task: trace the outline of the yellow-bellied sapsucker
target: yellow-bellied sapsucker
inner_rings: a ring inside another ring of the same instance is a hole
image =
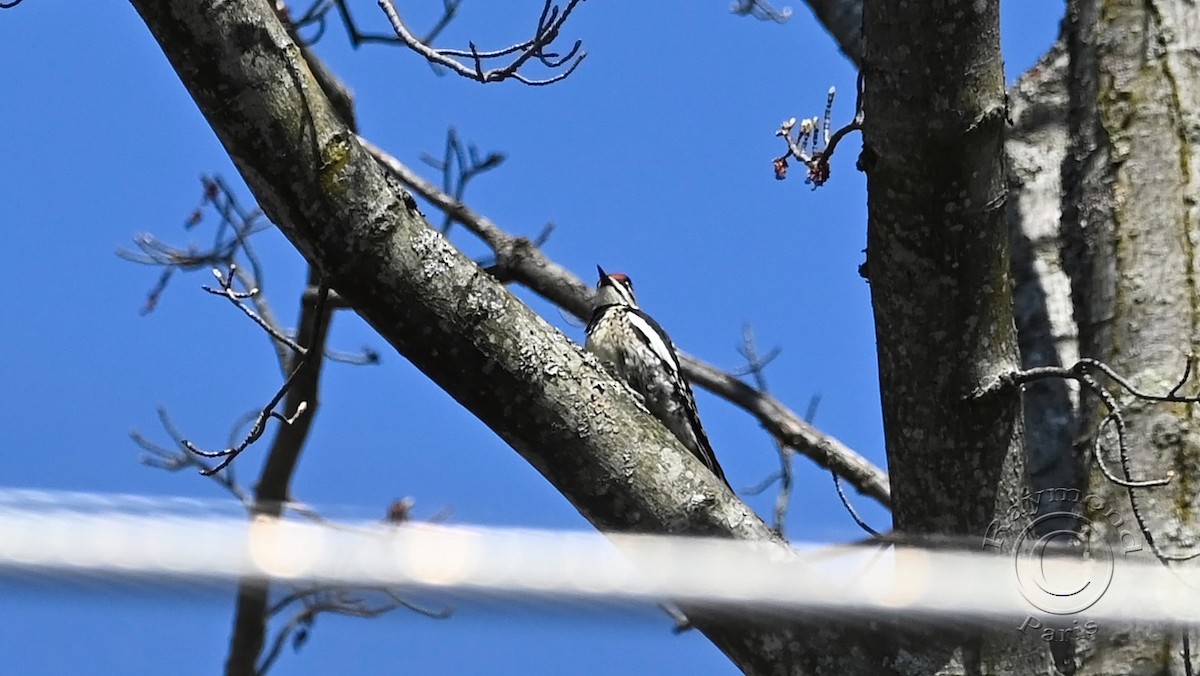
[[[646,407],[722,482],[729,485],[712,449],[698,416],[693,393],[682,373],[680,362],[671,340],[657,322],[638,307],[630,279],[623,273],[606,274],[598,265],[599,277],[593,313],[587,327],[586,349],[596,355],[614,375],[625,382],[641,396]]]

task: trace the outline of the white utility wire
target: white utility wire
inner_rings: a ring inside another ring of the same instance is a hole
[[[1200,579],[1187,564],[1172,570],[1154,562],[1131,561],[1121,552],[1084,561],[1035,558],[1036,549],[1003,554],[979,545],[977,552],[871,546],[803,545],[794,548],[714,539],[622,535],[424,524],[336,523],[286,519],[248,519],[227,507],[191,500],[0,490],[0,578],[25,579],[32,575],[82,576],[132,581],[233,581],[249,575],[293,582],[391,588],[422,593],[616,603],[649,603],[663,600],[784,613],[917,614],[928,617],[948,616],[1019,624],[1032,617],[1065,622],[1131,620],[1192,623],[1200,620]]]

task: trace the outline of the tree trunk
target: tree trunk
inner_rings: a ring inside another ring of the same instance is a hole
[[[1181,378],[1188,355],[1196,350],[1200,317],[1197,247],[1200,239],[1200,13],[1192,0],[1115,1],[1073,0],[1068,7],[1072,82],[1070,123],[1075,142],[1066,171],[1063,231],[1070,245],[1069,263],[1083,354],[1104,361],[1141,389],[1165,395]],[[1123,400],[1130,476],[1123,476],[1111,425],[1100,450],[1119,478],[1139,480],[1164,477],[1172,469],[1178,477],[1168,486],[1130,490],[1112,483],[1092,464],[1088,518],[1095,532],[1090,546],[1110,550],[1117,559],[1150,558],[1155,547],[1165,556],[1195,554],[1200,514],[1195,485],[1200,473],[1200,442],[1195,433],[1196,406]],[[1161,627],[1102,627],[1095,639],[1082,645],[1082,673],[1182,673],[1180,631]],[[1095,398],[1085,400],[1089,430],[1094,434],[1104,413]],[[1182,392],[1196,392],[1191,383]]]
[[[975,398],[971,393],[1018,366],[1009,272],[1004,135],[1006,116],[1003,67],[999,49],[998,2],[912,0],[865,4],[864,166],[868,177],[868,271],[876,323],[881,390],[895,527],[904,533],[953,535],[982,544],[988,531],[1007,532],[1022,525],[1015,506],[1028,486],[1022,442],[1020,398],[1013,393]],[[930,640],[924,655],[927,671],[959,662],[967,673],[1040,673],[1048,670],[1047,651],[1036,642],[1022,644],[1016,630],[991,632],[945,632]]]

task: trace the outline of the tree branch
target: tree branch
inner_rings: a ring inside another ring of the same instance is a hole
[[[365,139],[358,137],[364,148],[399,181],[482,239],[496,254],[499,279],[517,281],[581,320],[586,321],[591,313],[592,288],[566,269],[551,260],[527,239],[509,235],[491,221],[445,193],[392,156]],[[847,479],[857,490],[886,506],[890,506],[890,486],[885,472],[835,438],[821,432],[772,396],[754,389],[737,377],[685,353],[680,354],[685,374],[690,381],[752,414],[781,443]]]

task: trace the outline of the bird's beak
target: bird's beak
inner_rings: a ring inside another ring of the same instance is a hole
[[[602,282],[608,278],[607,273],[597,264],[597,270],[599,274],[599,282]]]

